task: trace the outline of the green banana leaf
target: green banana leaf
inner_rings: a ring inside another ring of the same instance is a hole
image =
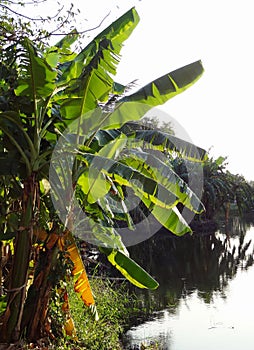
[[[192,191],[187,186],[183,181],[176,176],[179,182],[175,182],[174,184],[167,183],[167,178],[164,180],[158,169],[155,166],[153,170],[148,170],[149,166],[145,167],[144,162],[139,162],[137,168],[125,165],[116,161],[95,155],[88,154],[84,156],[87,163],[90,164],[90,168],[95,167],[98,171],[98,173],[104,173],[120,186],[124,185],[132,188],[136,196],[138,196],[161,224],[172,232],[178,235],[182,235],[187,232],[191,232],[191,229],[175,208],[176,204],[182,201],[188,208],[195,212],[198,212],[202,211],[202,204]],[[105,195],[105,184],[100,179],[96,178],[97,184],[97,200]],[[165,165],[164,170],[164,176],[167,169]],[[163,181],[163,185],[159,184],[159,180]],[[161,164],[157,164],[158,168]],[[108,194],[108,187],[106,191]],[[179,198],[176,194],[177,194],[181,197]]]
[[[181,157],[189,160],[195,162],[201,162],[205,161],[208,157],[207,152],[203,149],[187,141],[178,138],[172,135],[156,130],[137,130],[137,131],[126,133],[128,137],[130,137],[134,139],[138,147],[138,141],[140,141],[140,145],[143,148],[147,148],[162,151],[160,152],[176,153]]]
[[[128,255],[128,252],[122,241],[121,237],[116,230],[116,229],[108,225],[101,221],[97,223],[93,220],[89,219],[89,226],[91,230],[92,234],[92,240],[87,242],[90,242],[95,244],[100,247],[108,248],[110,249],[111,248],[122,251],[125,255]]]
[[[121,133],[118,137],[108,143],[97,152],[97,155],[108,158],[113,159],[117,159],[121,152],[125,147],[128,139],[126,135],[122,134]]]
[[[154,197],[145,193],[141,190],[141,186],[132,186],[135,193],[151,211],[155,218],[166,228],[172,232],[177,235],[182,235],[188,232],[192,232],[190,228],[181,216],[179,212],[173,207],[180,201],[184,202],[184,204],[195,212],[200,212],[202,207],[202,206],[198,198],[194,201],[194,207],[191,202],[193,200],[192,196],[196,196],[188,188],[184,190],[186,193],[181,194],[181,200],[177,199],[175,195],[169,202],[169,195],[172,192],[166,192],[163,198],[162,194],[160,197]],[[96,192],[95,189],[92,193],[92,199],[88,202],[94,203],[96,198],[97,201],[104,200],[104,196],[109,192],[109,187],[105,186],[105,181],[96,174]],[[122,185],[123,183],[128,186],[128,181],[116,175],[113,175],[113,179]],[[178,184],[175,184],[175,192],[180,192],[180,189],[178,188]],[[133,223],[128,223],[130,228],[133,229]],[[124,211],[123,207],[123,214],[128,215]],[[102,204],[102,209],[106,210],[105,208]],[[114,213],[114,208],[110,206],[113,211]],[[163,191],[160,188],[159,191]],[[110,205],[110,201],[107,203]],[[102,173],[98,171],[99,174]],[[87,188],[89,191],[89,186]],[[188,197],[189,203],[187,200]]]
[[[69,119],[74,119],[82,117],[85,113],[98,107],[98,102],[107,100],[112,88],[114,82],[110,74],[114,74],[115,70],[114,66],[117,64],[117,60],[112,52],[111,43],[108,39],[105,38],[100,42],[97,50],[90,62],[87,63],[80,77],[75,80],[65,91],[66,97],[61,102],[61,113],[64,118]]]
[[[71,223],[72,229],[73,234],[83,240],[97,246],[104,248],[110,248],[122,251],[126,255],[128,256],[128,252],[125,246],[122,241],[121,237],[117,231],[113,226],[112,228],[112,223],[100,219],[99,216],[101,216],[101,209],[98,204],[97,205],[93,205],[91,210],[92,216],[87,211],[85,216],[82,210],[80,210],[80,213],[76,213],[75,222]],[[99,214],[96,216],[96,212]]]
[[[165,197],[173,193],[180,202],[188,208],[196,213],[200,213],[203,208],[199,198],[190,189],[184,181],[174,172],[173,168],[163,162],[151,154],[133,149],[125,149],[120,163],[124,163],[129,169],[135,170],[139,173],[142,173],[146,178],[150,178],[156,181],[160,185],[166,188],[169,192],[165,192]],[[94,155],[92,168],[95,170],[96,162],[99,167],[97,173],[98,179],[93,175],[91,170],[83,173],[79,180],[83,181],[85,184],[84,191],[86,194],[96,191],[98,195],[94,197],[94,202],[108,193],[109,189],[109,185],[103,179],[102,173],[104,165],[102,159],[107,158],[112,160],[118,158],[119,154],[124,148],[126,146],[127,138],[121,134],[114,140],[109,142]],[[109,136],[111,132],[107,131],[106,135]],[[123,172],[127,175],[127,170]],[[115,172],[115,176],[120,174]],[[116,164],[111,162],[112,166]],[[114,131],[111,136],[115,135]],[[102,161],[101,165],[98,164]],[[108,137],[107,140],[111,140]],[[133,146],[131,142],[130,146]]]
[[[68,119],[74,119],[83,116],[85,113],[98,107],[98,102],[107,101],[111,93],[116,91],[116,85],[112,78],[116,73],[116,67],[119,62],[119,56],[123,42],[128,38],[136,26],[139,20],[136,10],[132,8],[108,27],[101,33],[83,50],[79,53],[70,65],[63,68],[65,69],[58,84],[70,82],[70,87],[67,88],[62,96],[62,102],[61,111],[63,116]]]
[[[70,33],[65,36],[57,43],[53,46],[62,49],[69,49],[73,43],[75,43],[78,38],[79,38],[79,34],[78,34],[76,29],[73,29]]]
[[[121,192],[119,191],[120,187],[121,186],[115,186],[115,185],[112,181],[112,190],[113,194],[109,193],[104,197],[99,199],[98,202],[100,206],[105,213],[108,208],[109,208],[111,213],[111,218],[117,220],[122,220],[126,222],[129,229],[133,231],[135,228],[134,223],[130,214]]]
[[[207,160],[208,156],[207,151],[187,141],[178,138],[178,137],[162,132],[158,130],[144,130],[132,129],[135,128],[140,128],[140,125],[136,123],[129,123],[132,125],[130,127],[128,122],[124,126],[119,129],[110,129],[106,130],[102,129],[97,132],[94,137],[91,143],[91,147],[97,151],[102,147],[113,141],[123,133],[127,136],[130,141],[131,146],[136,147],[136,148],[141,147],[144,149],[151,149],[178,155],[180,157],[191,161],[198,162],[203,162]]]
[[[78,179],[78,183],[83,191],[87,195],[87,199],[89,203],[95,203],[99,198],[103,198],[109,191],[112,185],[106,180],[105,176],[100,169],[96,169],[93,165],[89,170],[84,171]],[[121,151],[125,146],[127,141],[127,137],[123,134],[120,134],[115,140],[110,142],[98,151],[97,156],[111,159],[115,159]]]
[[[110,177],[114,182],[122,186],[123,185],[132,188],[137,196],[143,200],[143,197],[150,201],[151,205],[154,204],[170,209],[178,203],[179,199],[173,194],[151,177],[149,172],[147,172],[147,176],[143,175],[141,172],[123,164],[108,158],[98,156],[98,155],[85,154],[77,157],[82,161],[88,162],[89,167],[95,167],[99,171]]]
[[[157,205],[153,205],[152,211],[151,209],[150,202],[143,198],[142,200],[145,205],[146,205],[148,209],[150,209],[152,214],[161,225],[173,233],[178,236],[181,236],[187,233],[191,233],[192,231],[191,229],[182,216],[176,207],[169,209],[163,208]]]
[[[122,102],[136,102],[143,103],[147,104],[151,106],[156,106],[164,103],[176,95],[182,92],[194,84],[202,75],[204,70],[200,60],[195,62],[194,62],[163,76],[146,85],[136,92],[128,96],[123,97]]]
[[[26,96],[30,97],[33,102],[38,103],[38,100],[45,98],[51,95],[54,90],[56,86],[55,84],[57,75],[57,71],[52,68],[47,62],[44,58],[39,56],[30,40],[26,38],[24,41],[23,46],[24,50],[21,59],[21,67],[20,78],[18,81],[18,85],[15,91],[16,95],[21,96]]]
[[[204,208],[200,200],[196,195],[180,177],[174,172],[173,168],[169,166],[159,159],[151,154],[137,150],[131,149],[125,157],[120,161],[129,166],[143,173],[147,176],[148,170],[151,175],[157,182],[161,184],[178,198],[181,203],[189,209],[197,213],[201,213],[204,209]]]
[[[11,111],[0,113],[0,130],[5,134],[5,138],[3,144],[5,150],[6,156],[10,160],[11,158],[13,162],[18,164],[19,171],[21,169],[25,163],[28,172],[31,172],[31,166],[30,157],[35,159],[35,149],[33,143],[25,129],[22,124],[22,121],[18,113]],[[19,157],[17,159],[17,153],[19,153]]]
[[[88,64],[92,59],[97,51],[100,44],[105,38],[111,42],[112,46],[112,51],[116,54],[114,55],[119,55],[124,41],[127,40],[137,25],[139,21],[139,17],[135,8],[132,8],[124,14],[111,24],[94,38],[82,51],[78,54],[73,62],[65,65],[62,76],[59,82],[68,80],[77,79],[83,71],[84,65]],[[108,65],[112,67],[112,62],[109,60]]]
[[[92,60],[87,67],[81,80],[78,78],[69,93],[72,97],[65,98],[60,95],[61,111],[64,117],[72,120],[81,117],[81,127],[84,133],[88,135],[100,129],[115,129],[119,128],[128,121],[138,120],[142,117],[153,107],[165,102],[174,96],[180,93],[196,82],[200,77],[203,71],[202,65],[200,61],[195,62],[185,67],[180,68],[173,72],[152,82],[138,92],[128,96],[124,97],[114,104],[113,108],[107,112],[98,107],[97,102],[107,98],[109,95],[113,82],[112,78],[107,78],[108,73],[104,68],[102,63],[101,52],[99,50],[94,57],[94,61]],[[156,86],[156,84],[160,86],[160,90],[147,96],[147,90],[152,86]],[[172,80],[176,75],[179,87],[172,89]],[[107,42],[102,52],[108,49],[109,42]],[[145,94],[142,99],[141,90]]]
[[[90,147],[97,152],[98,151],[104,146],[108,144],[109,142],[113,141],[122,134],[120,130],[116,129],[105,130],[101,129],[97,131],[90,143]]]
[[[122,98],[118,100],[114,107],[114,111],[105,115],[99,119],[100,121],[99,127],[105,129],[110,129],[119,128],[128,121],[133,121],[138,120],[144,116],[151,108],[164,103],[176,95],[184,91],[195,83],[201,76],[203,72],[203,67],[201,61],[197,61],[165,75],[153,81],[133,94]]]
[[[76,29],[73,29],[72,31],[55,44],[47,49],[46,50],[44,54],[44,57],[46,61],[52,68],[57,69],[58,73],[58,78],[56,82],[56,84],[58,87],[62,85],[62,89],[64,88],[65,84],[63,84],[62,76],[62,72],[66,66],[69,67],[77,55],[77,53],[72,51],[71,49],[71,45],[78,39],[79,35]],[[62,84],[59,84],[59,80],[61,80]]]
[[[127,279],[133,284],[140,288],[145,288],[153,290],[157,288],[159,284],[155,281],[153,277],[146,272],[146,271],[130,258],[122,252],[113,249],[101,248],[100,249],[107,257],[111,264],[117,268],[121,272],[123,276]]]
[[[104,197],[109,191],[111,187],[110,183],[106,180],[105,175],[99,170],[94,167],[93,167],[88,170],[84,171],[80,176],[77,183],[81,188],[81,189],[85,195],[86,193],[88,203],[92,204],[93,203],[94,203],[99,199]]]

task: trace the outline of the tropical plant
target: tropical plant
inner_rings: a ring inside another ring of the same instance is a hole
[[[221,157],[214,159],[211,157],[206,160],[203,164],[204,185],[203,189],[202,202],[206,209],[202,215],[202,217],[209,219],[213,219],[216,214],[223,212],[225,216],[226,221],[228,221],[230,208],[234,204],[238,210],[239,214],[249,211],[253,206],[253,191],[249,183],[245,179],[244,177],[237,174],[233,174],[227,170],[226,157]]]
[[[203,210],[200,201],[181,178],[175,174],[171,166],[148,152],[149,147],[158,151],[183,152],[184,157],[199,160],[205,157],[205,152],[199,148],[198,157],[192,145],[162,132],[148,130],[124,132],[120,129],[126,122],[140,119],[152,107],[161,104],[190,86],[200,77],[203,71],[202,63],[198,61],[165,75],[133,93],[127,94],[126,87],[113,81],[122,44],[132,32],[139,20],[136,10],[132,8],[93,39],[91,43],[78,53],[72,51],[71,46],[78,37],[74,31],[53,46],[40,48],[23,36],[10,47],[4,45],[4,52],[8,59],[1,61],[1,95],[0,132],[1,144],[0,173],[3,186],[0,197],[1,203],[5,203],[1,209],[1,241],[13,240],[14,248],[10,274],[5,283],[6,307],[1,319],[1,342],[17,342],[22,336],[31,341],[50,334],[50,325],[47,319],[49,302],[52,290],[70,270],[75,279],[75,289],[86,304],[94,309],[94,300],[82,261],[73,236],[81,226],[87,225],[92,242],[97,244],[111,262],[126,278],[139,287],[154,289],[159,285],[155,280],[130,258],[117,230],[118,219],[126,221],[128,227],[133,230],[133,223],[125,203],[124,188],[130,188],[161,224],[179,236],[191,230],[175,207],[178,202],[197,213]],[[85,213],[85,219],[79,217],[73,208],[78,202],[81,214]],[[67,312],[67,326],[72,323]],[[150,145],[141,150],[143,144]],[[116,211],[116,203],[121,209]]]

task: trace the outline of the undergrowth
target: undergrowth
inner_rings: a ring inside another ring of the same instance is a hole
[[[82,350],[86,349],[93,350],[114,350],[123,349],[120,339],[125,330],[132,324],[134,319],[140,317],[145,311],[137,298],[134,294],[130,293],[125,282],[113,281],[96,278],[91,278],[90,282],[95,298],[99,319],[96,321],[89,308],[85,307],[82,301],[73,290],[71,284],[68,289],[71,313],[77,330],[78,341],[74,341],[68,337],[62,335],[57,341],[57,344],[53,344],[50,349],[65,350],[65,349],[74,350]],[[62,329],[63,320],[58,305],[52,305],[51,317],[56,328]]]

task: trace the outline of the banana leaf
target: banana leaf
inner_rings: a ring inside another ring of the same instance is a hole
[[[191,232],[191,230],[178,211],[174,208],[177,203],[181,202],[194,212],[201,212],[203,208],[201,202],[182,180],[165,164],[148,154],[150,160],[147,164],[136,157],[122,159],[127,163],[127,166],[116,161],[95,155],[86,155],[85,159],[90,164],[90,168],[95,167],[99,173],[107,174],[113,181],[121,186],[124,185],[132,188],[134,192],[143,202],[162,225],[177,235],[181,235],[187,232]],[[105,194],[104,190],[105,186],[101,181],[97,183],[97,192],[102,198]],[[146,155],[145,160],[147,160],[147,154],[143,153]],[[175,181],[171,181],[173,176]],[[139,156],[139,153],[134,154]]]
[[[203,212],[204,208],[200,200],[192,190],[188,186],[174,171],[172,167],[168,165],[158,158],[153,155],[139,150],[132,149],[120,160],[125,164],[141,172],[145,175],[149,172],[157,182],[161,184],[178,198],[181,203],[189,209],[197,213]]]
[[[145,177],[140,171],[116,161],[103,157],[97,155],[85,154],[77,157],[82,161],[84,160],[88,162],[90,166],[95,168],[99,171],[105,174],[110,177],[113,181],[117,183],[121,186],[123,185],[129,187],[133,189],[136,195],[142,199],[144,197],[152,203],[167,208],[171,208],[176,205],[179,201],[179,199],[162,185],[155,180],[151,177],[148,171]],[[104,187],[101,188],[101,190],[104,194]]]
[[[195,83],[201,76],[203,72],[203,67],[201,61],[197,61],[165,75],[153,81],[134,93],[128,96],[125,96],[118,100],[114,107],[114,111],[100,117],[97,116],[96,121],[100,128],[109,129],[119,128],[128,121],[133,121],[138,120],[144,116],[151,108],[164,103],[176,95],[184,91]]]
[[[108,40],[112,43],[112,49],[116,55],[119,55],[122,47],[123,42],[128,39],[128,38],[137,25],[139,21],[139,17],[135,9],[136,8],[132,8],[124,14],[105,29],[94,38],[76,57],[72,63],[69,63],[62,67],[62,74],[61,78],[59,82],[69,80],[76,79],[80,76],[85,65],[89,63],[94,56],[95,52],[98,51],[99,44],[106,38]],[[112,66],[112,61],[107,62],[109,66]]]
[[[63,37],[58,43],[54,44],[54,48],[55,47],[62,49],[69,49],[72,44],[77,40],[79,36],[76,29],[73,29],[70,33]]]
[[[109,94],[116,91],[114,82],[111,76],[116,74],[116,67],[119,62],[119,56],[123,42],[128,38],[136,26],[139,20],[136,10],[132,8],[108,27],[101,33],[83,50],[77,55],[71,64],[64,67],[65,70],[58,82],[59,85],[69,81],[69,86],[62,95],[61,108],[61,112],[64,117],[68,119],[73,119],[81,117],[87,112],[94,109],[98,106],[98,102],[107,101]]]
[[[145,288],[153,290],[157,288],[158,284],[152,276],[151,276],[141,267],[129,257],[124,254],[123,252],[111,249],[103,248],[99,248],[107,257],[111,264],[117,268],[121,272],[123,276],[127,279],[133,284],[140,288]]]
[[[55,84],[57,75],[57,71],[52,68],[47,62],[44,58],[39,56],[35,48],[29,39],[24,39],[22,56],[21,61],[21,70],[17,88],[15,90],[16,95],[21,96],[26,96],[28,97],[37,104],[39,100],[50,96],[55,89]]]
[[[181,236],[187,233],[192,233],[191,229],[187,223],[181,215],[177,208],[175,207],[171,209],[163,208],[157,205],[153,205],[152,209],[151,206],[150,202],[143,198],[142,200],[143,202],[151,212],[152,214],[161,225],[174,234],[178,236]]]
[[[112,227],[112,223],[108,223],[107,221],[99,219],[95,217],[90,217],[86,211],[86,216],[84,220],[84,213],[82,212],[80,217],[78,217],[72,228],[72,229],[76,236],[85,241],[97,246],[99,246],[107,248],[111,248],[119,250],[124,251],[126,255],[129,255],[122,241],[121,237],[118,233],[114,227]],[[101,215],[101,209],[100,212]]]
[[[115,139],[121,135],[121,131],[117,129],[113,129],[107,130],[99,129],[101,130],[98,130],[94,137],[94,138],[91,143],[91,147],[95,148],[97,152],[101,147],[102,147],[106,145],[110,142],[115,140]]]
[[[143,103],[147,104],[151,106],[156,106],[164,103],[176,95],[182,92],[194,84],[202,75],[204,70],[200,60],[175,70],[170,73],[163,76],[146,85],[136,92],[128,96],[123,97],[119,102],[136,102]]]
[[[100,171],[100,167],[98,170],[93,166],[88,169],[82,173],[78,180],[78,183],[81,187],[83,191],[87,196],[88,203],[95,203],[99,198],[103,198],[109,191],[112,185],[106,180],[105,175]],[[125,146],[127,141],[127,137],[123,134],[120,134],[114,141],[110,142],[99,150],[96,155],[100,157],[105,157],[111,159],[115,159],[121,151]],[[95,160],[100,159],[96,157]]]
[[[175,136],[158,130],[140,130],[140,124],[136,123],[126,123],[119,129],[107,129],[109,130],[100,129],[95,135],[91,143],[91,147],[93,147],[97,152],[103,147],[110,143],[113,144],[114,140],[116,140],[123,132],[129,139],[128,143],[129,147],[137,148],[139,147],[145,150],[150,149],[156,150],[164,153],[167,152],[170,154],[176,155],[181,158],[189,160],[195,162],[203,162],[208,159],[208,155],[206,151],[190,142],[186,141]]]
[[[137,131],[126,133],[128,137],[134,139],[133,145],[137,144],[137,147],[139,144],[143,148],[158,150],[162,152],[174,153],[183,158],[196,162],[201,162],[206,161],[208,157],[207,152],[203,149],[189,142],[169,134],[156,130],[137,130]],[[140,141],[140,144],[137,143]]]

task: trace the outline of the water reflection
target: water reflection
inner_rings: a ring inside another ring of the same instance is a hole
[[[136,333],[130,332],[129,335],[138,339],[142,334],[142,339],[149,338],[149,329],[154,329],[153,333],[163,341],[162,349],[191,349],[191,347],[179,348],[172,333],[172,328],[168,325],[167,320],[177,320],[183,312],[186,321],[189,309],[190,317],[196,316],[199,321],[207,314],[208,310],[215,310],[219,304],[225,302],[228,297],[228,286],[235,277],[253,265],[254,248],[253,243],[254,232],[253,217],[243,221],[234,216],[227,226],[223,226],[216,232],[204,235],[196,234],[180,238],[161,232],[149,240],[130,249],[131,255],[157,279],[160,285],[157,291],[152,292],[137,291],[147,307],[157,310],[155,317],[156,321],[151,321],[139,327]],[[205,329],[211,331],[218,328],[215,321],[210,320],[206,325]],[[228,321],[221,327],[225,330],[233,332],[235,327]],[[186,325],[182,318],[179,324]],[[160,331],[155,332],[158,326]]]

